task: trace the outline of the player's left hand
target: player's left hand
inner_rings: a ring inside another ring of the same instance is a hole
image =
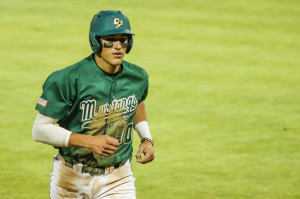
[[[152,143],[148,141],[144,141],[140,146],[138,151],[136,155],[137,162],[143,164],[145,164],[152,161],[153,160],[155,156],[154,155],[154,149]],[[142,154],[144,154],[144,157],[142,157]]]

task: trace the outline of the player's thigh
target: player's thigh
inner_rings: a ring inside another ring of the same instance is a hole
[[[54,158],[53,165],[53,171],[51,175],[50,190],[50,194],[51,198],[59,199],[60,198],[89,198],[87,193],[89,192],[90,186],[90,182],[89,184],[90,179],[86,176],[84,176],[63,165],[62,161]]]
[[[118,169],[115,170],[111,173],[105,176],[105,185],[101,187],[99,187],[99,194],[95,197],[98,199],[121,199],[119,198],[126,199],[135,199],[136,197],[135,179],[132,172],[130,163],[128,162],[123,166]]]

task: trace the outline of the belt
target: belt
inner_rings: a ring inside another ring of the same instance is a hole
[[[92,176],[97,175],[108,174],[112,172],[113,170],[118,168],[124,165],[126,163],[122,164],[116,164],[107,166],[93,167],[81,164],[82,163],[76,164],[74,164],[67,161],[59,154],[57,154],[56,157],[57,160],[62,160],[64,165],[67,167],[68,167],[79,173],[87,173],[91,175]]]

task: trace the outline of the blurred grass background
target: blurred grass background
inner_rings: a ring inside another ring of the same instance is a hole
[[[19,198],[36,199],[48,198],[50,175],[52,168],[52,158],[56,151],[50,146],[34,142],[31,137],[31,128],[37,112],[33,109],[42,91],[42,84],[51,72],[72,64],[89,55],[91,51],[88,42],[88,30],[92,16],[100,10],[112,9],[124,11],[131,21],[132,31],[136,34],[132,51],[124,58],[143,67],[148,71],[150,78],[150,88],[146,104],[152,135],[156,142],[156,160],[148,165],[140,165],[133,163],[138,199],[183,199],[252,198],[275,199],[300,198],[300,148],[299,144],[300,120],[300,70],[299,65],[300,1],[254,0],[210,1],[206,0],[124,1],[91,1],[51,0],[47,1],[21,0],[0,1],[0,58],[1,62],[0,71],[0,148],[1,152],[0,177],[0,198],[11,199]],[[136,152],[139,142],[135,135],[134,149]]]

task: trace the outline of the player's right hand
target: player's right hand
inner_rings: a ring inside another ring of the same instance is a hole
[[[90,147],[89,147],[93,152],[103,156],[107,157],[115,153],[119,144],[118,140],[110,136],[106,135],[100,135],[98,136],[91,136],[90,139]]]

